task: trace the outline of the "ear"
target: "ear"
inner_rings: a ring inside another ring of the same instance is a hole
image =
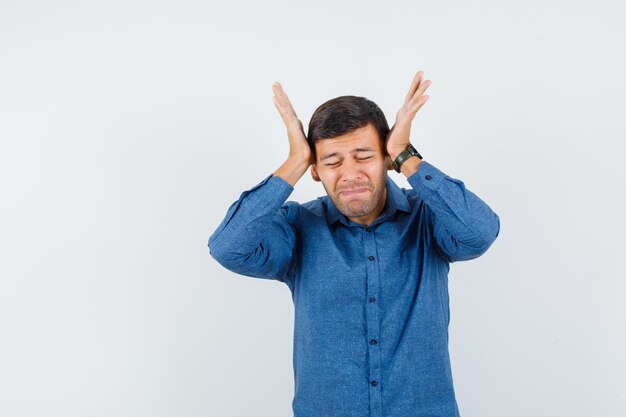
[[[317,172],[316,165],[317,164],[311,164],[311,168],[310,168],[312,179],[317,182],[321,182],[321,181]]]
[[[392,163],[391,157],[388,155],[385,157],[387,161],[387,169],[390,170],[395,170]]]

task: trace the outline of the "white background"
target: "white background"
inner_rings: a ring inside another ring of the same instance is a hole
[[[424,69],[431,97],[413,122],[412,141],[424,158],[480,196],[501,218],[501,233],[486,255],[450,266],[450,351],[458,404],[463,417],[626,416],[626,310],[625,219],[624,119],[626,106],[624,4],[617,1],[574,1],[308,2],[271,1],[216,4],[210,1],[0,1],[0,416],[272,416],[291,416],[293,305],[287,285],[236,275],[224,269],[208,255],[207,240],[241,192],[257,184],[284,161],[288,152],[286,133],[272,100],[271,82],[281,81],[306,127],[315,108],[330,98],[347,94],[366,96],[380,105],[392,125],[415,72]],[[304,202],[326,193],[306,172],[289,199]],[[407,188],[406,178],[390,171],[395,182]]]

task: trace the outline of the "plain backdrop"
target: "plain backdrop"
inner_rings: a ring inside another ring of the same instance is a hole
[[[501,234],[487,253],[474,261],[451,264],[449,287],[451,304],[450,351],[457,398],[462,417],[618,417],[626,415],[626,341],[625,188],[626,30],[623,25],[626,8],[620,1],[375,1],[256,2],[168,1],[0,1],[0,415],[8,417],[162,416],[291,417],[293,304],[288,287],[280,282],[239,276],[224,269],[208,255],[207,241],[235,200],[282,164],[288,153],[286,131],[272,101],[271,82],[281,82],[306,128],[316,106],[339,95],[362,95],[378,103],[392,125],[415,73],[424,70],[431,98],[418,113],[412,127],[412,142],[427,160],[481,197],[501,217]],[[305,202],[326,193],[306,172],[288,200]],[[389,172],[399,186],[410,186],[400,174]]]

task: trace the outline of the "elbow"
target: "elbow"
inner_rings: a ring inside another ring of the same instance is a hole
[[[500,220],[498,215],[494,213],[488,233],[486,237],[486,241],[487,241],[489,246],[495,241],[499,234],[500,230]]]
[[[225,246],[215,239],[215,236],[211,236],[208,241],[208,252],[211,257],[215,260],[222,265],[227,262],[229,250]]]
[[[484,251],[488,249],[496,239],[499,234],[500,230],[500,220],[497,214],[493,213],[491,217],[486,221],[482,225],[479,229],[479,231],[476,235],[476,240],[481,243],[474,245]]]
[[[211,257],[223,266],[226,266],[229,262],[233,260],[233,255],[231,251],[224,245],[214,240],[209,240],[208,245],[208,252]]]
[[[465,261],[475,259],[485,254],[494,242],[499,234],[500,226],[499,217],[494,214],[493,218],[488,222],[484,223],[477,233],[476,232],[471,240],[460,241],[451,236],[450,241],[446,241],[443,248],[449,262]]]
[[[236,253],[222,245],[214,241],[210,241],[208,244],[208,252],[211,257],[219,264],[223,267],[229,270],[234,272],[237,268],[241,266],[242,262],[242,258],[241,254]]]
[[[240,242],[236,244],[233,242],[227,242],[221,239],[209,239],[208,246],[209,255],[219,264],[223,267],[233,272],[245,275],[246,274],[252,272],[258,267],[258,263],[262,261],[264,252],[262,244],[255,248],[250,249]]]
[[[491,246],[495,241],[500,231],[500,223],[499,216],[494,213],[492,219],[485,226],[482,231],[478,240],[478,244],[474,245],[476,254],[480,256],[486,252]]]

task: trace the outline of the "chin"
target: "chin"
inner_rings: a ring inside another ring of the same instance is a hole
[[[360,217],[365,216],[371,214],[374,210],[376,206],[374,202],[367,201],[360,203],[358,211],[350,210],[350,204],[341,204],[342,211],[346,216],[353,217]]]

